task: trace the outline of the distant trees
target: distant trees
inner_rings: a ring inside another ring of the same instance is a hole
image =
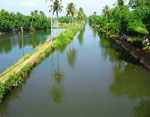
[[[15,30],[19,31],[22,26],[24,30],[29,31],[31,27],[36,30],[46,29],[50,28],[50,21],[43,12],[41,12],[35,11],[31,12],[30,16],[26,16],[20,13],[19,12],[15,14],[16,13],[10,13],[6,11],[4,9],[0,11],[0,32],[6,32],[17,31]]]
[[[60,23],[71,23],[76,22],[80,23],[84,20],[86,19],[86,14],[84,12],[83,8],[80,7],[78,11],[76,9],[75,5],[73,3],[69,3],[67,6],[66,11],[67,12],[66,16],[60,17],[59,20]]]

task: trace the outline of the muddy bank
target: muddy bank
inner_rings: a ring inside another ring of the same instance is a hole
[[[110,36],[111,40],[112,38],[114,42],[115,41],[118,45],[120,45],[122,49],[128,52],[132,57],[146,68],[149,70],[150,70],[150,51],[141,49],[136,47],[131,43],[121,39],[120,37],[116,37]]]

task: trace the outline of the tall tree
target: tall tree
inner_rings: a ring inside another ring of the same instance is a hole
[[[73,19],[76,13],[76,9],[74,4],[73,3],[69,3],[67,6],[66,11],[67,9],[67,15],[65,16],[71,16],[72,17],[72,21],[73,23]]]
[[[106,7],[105,5],[103,10],[104,11],[102,11],[105,16],[107,17],[109,14],[109,8],[107,4]]]
[[[38,14],[36,13],[38,13],[36,9],[35,11],[32,11],[31,14],[31,27],[33,27],[33,22],[36,18]]]
[[[78,12],[77,17],[78,18],[80,22],[86,18],[84,17],[86,17],[84,12],[82,8],[80,8]]]
[[[123,6],[124,4],[124,0],[118,0],[117,6],[118,5],[119,6]]]
[[[51,8],[50,11],[52,11],[53,15],[56,13],[57,21],[57,27],[58,29],[58,24],[59,14],[62,10],[63,6],[62,5],[62,0],[54,0],[53,2],[52,0],[52,5],[49,7]]]

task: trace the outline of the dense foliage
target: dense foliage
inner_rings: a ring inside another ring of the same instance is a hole
[[[82,10],[81,6],[77,12],[75,5],[73,3],[69,3],[67,6],[66,11],[66,16],[60,17],[59,20],[60,23],[74,23],[75,22],[82,23],[82,20],[83,22],[86,18],[86,16],[83,9]]]
[[[23,26],[23,29],[27,31],[31,29],[36,30],[46,29],[50,28],[50,19],[46,17],[46,15],[41,11],[39,12],[35,10],[36,11],[31,12],[31,15],[30,16],[26,16],[20,13],[19,12],[15,14],[16,13],[10,13],[4,10],[1,10],[0,13],[0,32],[9,32],[17,30],[18,32]]]
[[[149,21],[150,15],[150,4],[148,0],[130,0],[129,4],[127,5],[125,5],[123,0],[118,0],[117,5],[113,8],[111,8],[111,9],[107,6],[104,7],[103,12],[101,16],[96,15],[96,13],[95,13],[89,18],[90,24],[94,25],[101,28],[101,29],[109,34],[115,34],[119,35],[126,34],[130,36],[134,36],[143,37],[143,38],[149,34],[150,30],[150,19]]]
[[[118,0],[118,3],[115,8],[109,9],[109,8],[105,6],[103,12],[104,13],[100,16],[94,15],[90,16],[90,22],[94,24],[98,25],[102,28],[106,30],[107,29],[110,33],[115,34],[119,34],[123,33],[135,35],[139,34],[140,35],[145,35],[149,34],[150,28],[150,19],[149,21],[150,13],[150,8],[149,4],[144,4],[144,1],[146,2],[147,0],[141,0],[143,1],[142,3],[139,1],[139,3],[136,3],[136,0],[131,0],[129,4],[130,5],[124,5],[124,4],[123,0]],[[136,8],[135,5],[138,4],[141,3],[142,5],[138,5]],[[134,8],[133,6],[134,4]]]

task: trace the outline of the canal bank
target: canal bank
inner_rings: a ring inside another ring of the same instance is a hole
[[[21,85],[23,82],[25,78],[27,78],[30,73],[31,73],[32,69],[36,67],[36,65],[37,65],[42,62],[42,60],[46,58],[52,51],[58,49],[58,48],[71,42],[75,34],[79,31],[81,27],[79,25],[75,25],[75,26],[69,29],[68,30],[61,33],[52,40],[54,41],[49,40],[42,45],[35,49],[37,50],[33,53],[26,55],[22,58],[14,65],[6,70],[6,71],[1,74],[0,75],[0,99],[1,103],[2,101],[7,94],[12,91],[12,89],[17,87]]]
[[[133,45],[133,43],[127,41],[122,39],[123,38],[119,35],[111,35],[107,33],[107,31],[102,28],[101,29],[98,25],[96,26],[92,26],[94,29],[94,27],[98,28],[99,31],[103,33],[110,38],[116,43],[125,51],[127,52],[127,55],[132,57],[135,61],[139,63],[144,67],[150,71],[150,50],[144,50],[140,48]]]
[[[120,52],[116,50],[113,43],[102,34],[86,25],[74,38],[72,42],[65,48],[55,51],[33,70],[28,79],[23,86],[16,89],[11,93],[7,97],[4,102],[0,106],[0,115],[8,117],[42,117],[40,116],[49,117],[49,116],[56,117],[101,117],[99,116],[106,117],[135,117],[140,114],[143,117],[149,117],[150,101],[150,78],[149,80],[150,73],[144,68],[125,59]]]

